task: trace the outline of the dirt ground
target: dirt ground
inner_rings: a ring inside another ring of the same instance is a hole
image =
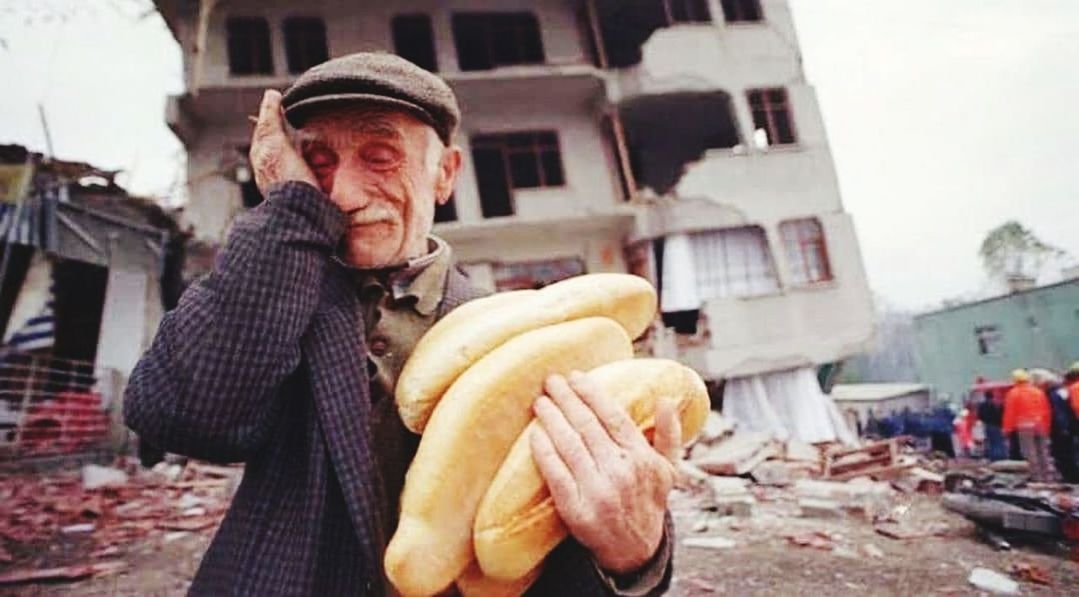
[[[1069,561],[1067,553],[1046,553],[1027,546],[1000,553],[978,538],[973,524],[941,508],[939,498],[918,494],[901,501],[900,507],[910,506],[904,515],[925,524],[939,523],[943,529],[940,536],[898,541],[878,534],[869,522],[854,516],[831,520],[764,513],[742,519],[726,517],[712,519],[707,531],[693,533],[692,528],[708,516],[691,508],[679,510],[674,502],[676,526],[681,539],[692,536],[729,538],[737,544],[729,549],[707,549],[677,545],[675,581],[669,595],[680,597],[716,594],[745,595],[976,595],[980,593],[966,581],[972,569],[980,566],[1006,574],[1013,563],[1032,563],[1048,571],[1053,583],[1047,587],[1020,581],[1022,594],[1042,595],[1079,595],[1079,564]],[[826,550],[792,544],[785,536],[816,532],[829,534],[835,547]]]
[[[942,509],[936,497],[920,494],[900,495],[896,504],[903,517],[939,527],[940,535],[921,539],[895,540],[876,533],[869,521],[849,514],[835,519],[801,518],[780,500],[762,500],[751,518],[720,517],[700,509],[690,494],[675,493],[670,504],[677,526],[676,571],[670,595],[679,597],[719,594],[742,595],[975,595],[980,593],[966,582],[972,568],[984,567],[1006,574],[1013,563],[1035,564],[1050,573],[1051,587],[1021,581],[1022,594],[1047,595],[1079,595],[1079,564],[1069,561],[1067,553],[1044,552],[1026,546],[1000,553],[979,540],[972,524]],[[209,529],[200,532],[155,534],[124,545],[110,557],[127,563],[123,571],[76,582],[26,585],[0,588],[1,595],[35,596],[74,595],[166,596],[184,594],[214,531]],[[16,555],[36,549],[31,559],[21,558],[23,565],[55,566],[87,560],[92,544],[85,540],[63,536],[59,541],[24,547]],[[735,542],[733,547],[722,549],[687,547],[681,541],[689,537],[723,537]],[[786,537],[813,534],[824,539],[820,547],[798,546]]]

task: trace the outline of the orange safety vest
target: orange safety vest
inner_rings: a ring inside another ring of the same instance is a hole
[[[1018,382],[1005,394],[1002,430],[1005,434],[1015,431],[1021,427],[1034,426],[1041,433],[1049,435],[1051,426],[1051,406],[1047,396],[1044,391],[1028,382]]]

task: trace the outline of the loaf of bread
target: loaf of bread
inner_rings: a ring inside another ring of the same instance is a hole
[[[531,404],[543,391],[544,379],[553,374],[566,374],[575,369],[587,370],[606,363],[633,357],[632,342],[622,326],[605,317],[588,317],[535,329],[511,338],[475,362],[457,378],[437,403],[407,474],[401,500],[399,525],[385,552],[384,568],[393,585],[405,595],[432,595],[448,587],[471,563],[473,519],[483,495],[514,441],[532,418]]]
[[[395,390],[395,399],[402,421],[413,432],[422,433],[436,404],[454,381],[474,363],[510,339],[532,330],[554,324],[592,316],[608,317],[618,322],[632,339],[640,335],[654,319],[657,302],[655,290],[646,280],[632,274],[601,273],[578,276],[553,284],[538,291],[520,291],[526,294],[495,295],[466,304],[439,321],[417,343],[398,380]]]
[[[533,460],[528,434],[536,423],[532,423],[517,439],[489,486],[476,515],[473,537],[476,558],[484,575],[498,580],[509,581],[521,578],[541,563],[545,557],[567,534],[540,473]],[[665,396],[677,400],[683,438],[687,442],[695,436],[703,425],[710,407],[707,391],[703,382],[696,372],[674,361],[659,359],[635,359],[605,364],[589,373],[613,400],[618,401],[642,430],[651,435],[657,401]]]

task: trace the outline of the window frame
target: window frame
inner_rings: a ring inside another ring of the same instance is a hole
[[[230,76],[244,77],[249,76],[271,76],[275,74],[275,67],[273,53],[273,45],[269,21],[263,16],[241,16],[233,15],[227,17],[225,21],[226,54],[228,59],[229,72]],[[233,53],[238,43],[237,37],[240,33],[239,26],[245,26],[243,34],[249,36],[246,44],[251,68],[242,72],[237,68],[238,56]],[[264,39],[256,39],[260,34]],[[260,63],[265,59],[265,64]]]
[[[459,70],[463,72],[472,72],[498,69],[502,67],[538,65],[546,64],[547,58],[543,35],[543,29],[536,13],[529,11],[462,11],[451,13],[451,29],[457,56]],[[470,62],[462,53],[462,47],[467,47],[466,40],[485,47],[486,66],[465,66]],[[512,61],[500,56],[496,48],[496,43],[509,39],[516,45],[515,50],[518,56],[522,57],[535,51],[539,53],[536,60],[525,59]],[[472,28],[483,29],[482,40],[468,38],[466,34]],[[527,28],[534,28],[535,36],[534,41],[523,29],[527,21]],[[532,40],[535,44],[534,49],[527,46]],[[509,31],[497,31],[503,27]]]
[[[474,150],[478,147],[482,149],[499,150],[503,157],[504,172],[511,192],[522,189],[561,188],[566,186],[565,166],[560,146],[558,131],[554,129],[545,129],[476,134],[470,140],[470,147]],[[535,162],[538,184],[518,186],[515,181],[512,165],[512,156],[533,154]],[[550,182],[546,179],[553,173],[547,171],[543,156],[552,152],[558,157],[558,182]],[[510,137],[529,135],[531,138],[527,144],[512,145]],[[546,141],[539,138],[550,135]]]
[[[690,24],[694,24],[713,23],[713,18],[707,0],[661,0],[664,13],[668,26]],[[676,18],[675,3],[684,10],[688,17],[685,20]],[[696,14],[703,11],[704,15]]]
[[[392,41],[394,46],[394,53],[433,73],[439,72],[438,50],[435,35],[433,22],[430,14],[417,12],[419,13],[402,13],[392,16],[390,24]],[[398,31],[399,23],[409,20],[416,21],[421,20],[425,22],[427,30],[426,33],[429,37],[431,56],[431,68],[429,69],[424,65],[418,63],[401,53],[401,45]]]
[[[792,277],[791,284],[797,287],[810,287],[830,284],[835,281],[835,274],[831,264],[825,231],[818,217],[806,217],[784,220],[779,224],[780,237],[783,242],[790,272]],[[822,274],[819,278],[812,277],[811,254],[817,252]],[[795,274],[799,271],[803,273],[800,277]]]
[[[753,132],[763,129],[766,134],[769,148],[776,147],[791,147],[799,145],[799,139],[789,93],[785,86],[746,89],[746,96],[753,122]],[[791,141],[776,141],[780,134],[776,118],[776,114],[780,112],[785,113]],[[782,102],[777,102],[770,96],[774,93],[782,93]],[[759,111],[764,113],[764,123],[758,123],[757,116]],[[760,98],[760,102],[756,102],[756,98]]]
[[[299,15],[292,15],[282,20],[281,27],[286,57],[286,66],[289,74],[300,74],[313,67],[329,59],[328,37],[325,19],[319,16]],[[312,58],[310,43],[313,38],[317,41],[321,37],[321,53],[316,49],[314,58]],[[322,57],[321,61],[316,59]]]
[[[1001,345],[1003,341],[1003,333],[1000,329],[1000,325],[990,324],[983,325],[975,325],[974,334],[979,356],[994,357],[1002,356]]]
[[[739,25],[754,24],[763,23],[766,19],[760,0],[719,0],[719,5],[724,17],[724,21],[728,24]],[[747,5],[752,5],[757,15],[756,19],[745,17]]]

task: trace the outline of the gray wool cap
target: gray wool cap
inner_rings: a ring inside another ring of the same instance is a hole
[[[448,145],[460,120],[460,109],[453,91],[441,78],[394,54],[365,52],[338,57],[311,68],[299,76],[283,95],[282,104],[289,124],[299,129],[316,109],[333,104],[347,104],[356,102],[373,103],[400,108],[414,115],[431,126],[443,142]]]

